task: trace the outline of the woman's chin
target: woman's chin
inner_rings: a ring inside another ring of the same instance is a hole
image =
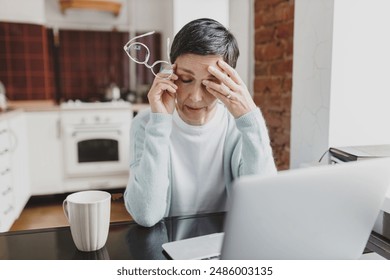
[[[186,106],[185,107],[184,111],[183,109],[183,114],[186,122],[192,125],[201,125],[205,122],[204,121],[206,114],[206,109],[204,108],[193,108]]]
[[[193,125],[200,126],[198,125],[203,125],[208,122],[208,121],[214,114],[216,110],[215,109],[216,107],[211,106],[206,106],[200,107],[184,105],[185,106],[177,107],[177,109],[182,120],[188,124]]]

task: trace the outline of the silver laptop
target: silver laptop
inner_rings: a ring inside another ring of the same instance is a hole
[[[278,175],[266,177],[256,176],[245,176],[235,181],[223,233],[204,236],[166,243],[162,247],[173,259],[213,259],[220,255],[220,259],[360,259],[390,184],[390,159],[371,159],[366,161],[351,162],[337,165],[319,166],[279,172]]]

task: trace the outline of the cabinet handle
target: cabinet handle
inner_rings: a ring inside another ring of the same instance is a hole
[[[2,195],[5,196],[11,192],[12,191],[12,187],[10,186],[8,186],[8,188],[2,192]]]
[[[61,119],[58,119],[56,123],[57,137],[59,139],[61,139]]]
[[[1,172],[0,171],[0,175],[2,175],[2,176],[10,172],[12,170],[9,168],[7,168]]]
[[[71,134],[73,138],[77,136],[77,134],[94,133],[118,133],[116,134],[120,135],[122,134],[121,130],[117,129],[104,129],[100,130],[87,130],[75,131]]]
[[[11,129],[10,131],[9,129],[10,138],[11,136],[11,145],[10,149],[12,153],[15,151],[18,146],[18,138],[15,132]]]
[[[5,150],[0,151],[0,156],[5,154],[9,152],[9,149],[7,148],[3,149]]]
[[[12,210],[13,212],[13,207],[11,204],[8,208],[8,210],[7,208],[4,212],[3,211],[4,215],[8,215]]]

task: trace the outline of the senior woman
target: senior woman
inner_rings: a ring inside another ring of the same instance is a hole
[[[175,36],[170,53],[170,60],[173,64],[174,73],[167,79],[158,74],[148,93],[150,109],[139,113],[132,121],[130,151],[130,176],[124,197],[127,210],[138,224],[149,227],[154,225],[164,217],[171,216],[222,211],[226,211],[226,202],[234,179],[243,175],[258,174],[268,175],[277,173],[266,125],[260,110],[255,104],[246,86],[234,68],[239,55],[239,49],[235,38],[225,27],[215,20],[203,18],[189,22]]]

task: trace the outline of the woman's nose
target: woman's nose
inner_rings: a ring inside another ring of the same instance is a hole
[[[204,90],[202,86],[201,85],[199,86],[194,87],[194,88],[190,96],[191,100],[194,102],[198,102],[202,100],[203,98]]]

